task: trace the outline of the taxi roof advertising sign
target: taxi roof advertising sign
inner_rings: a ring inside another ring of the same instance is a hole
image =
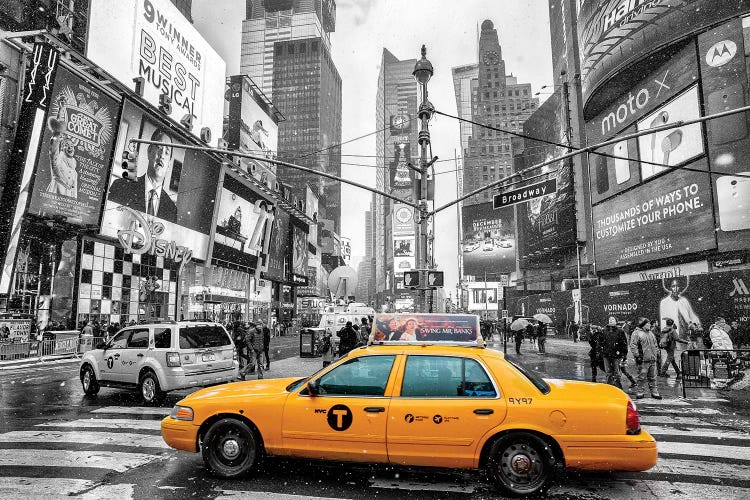
[[[376,314],[374,322],[374,327],[372,333],[374,341],[431,342],[463,342],[475,344],[480,335],[479,322],[479,317],[475,315],[441,314],[408,314]]]

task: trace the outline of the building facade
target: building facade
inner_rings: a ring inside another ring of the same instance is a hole
[[[414,173],[406,164],[419,162],[418,139],[418,86],[412,74],[417,59],[400,60],[384,47],[381,61],[376,100],[376,128],[379,132],[376,136],[376,188],[409,201],[416,200],[414,190]],[[375,281],[377,304],[381,306],[389,302],[400,308],[406,309],[413,306],[411,291],[403,289],[403,272],[416,268],[416,227],[411,207],[379,196],[374,198],[374,237]]]

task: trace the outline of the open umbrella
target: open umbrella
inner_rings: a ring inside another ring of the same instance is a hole
[[[543,323],[549,324],[553,323],[552,322],[551,318],[547,315],[542,313],[538,313],[533,316],[534,319]]]
[[[511,323],[510,327],[512,331],[516,331],[524,329],[529,325],[528,321],[522,318],[518,318],[520,319],[517,319]]]

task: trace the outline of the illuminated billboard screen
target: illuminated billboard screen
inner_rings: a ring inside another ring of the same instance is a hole
[[[105,195],[115,135],[114,130],[119,112],[120,103],[108,95],[103,93],[62,66],[57,69],[39,154],[28,213],[44,217],[63,217],[68,223],[98,226],[102,203]]]
[[[486,273],[494,275],[515,272],[516,268],[516,249],[517,245],[514,227],[514,214],[513,207],[507,207],[499,209],[493,209],[491,202],[474,205],[464,205],[462,209],[462,219],[463,235],[462,246],[464,274],[480,278]]]
[[[128,180],[122,177],[123,170],[119,161],[131,137],[178,144],[182,142],[177,134],[140,107],[128,101],[123,107],[115,152],[115,158],[101,228],[101,235],[115,238],[126,237],[134,231],[144,234],[143,220],[152,226],[157,222],[163,227],[158,237],[191,249],[194,258],[206,260],[220,169],[219,163],[205,153],[185,150],[178,147],[152,146],[142,145],[135,150],[137,168],[136,179]]]
[[[143,98],[176,123],[189,122],[192,133],[199,137],[203,128],[208,127],[213,144],[222,136],[224,83],[226,70],[225,62],[177,8],[168,0],[90,0],[88,17],[87,57],[125,85],[135,90],[135,79],[140,79]],[[160,98],[164,93],[171,99],[170,107],[162,105]]]
[[[690,165],[691,170],[676,170],[651,181],[635,189],[614,197],[593,207],[593,219],[597,268],[604,270],[712,249],[716,247],[714,232],[709,174],[691,169],[706,170],[705,159]]]

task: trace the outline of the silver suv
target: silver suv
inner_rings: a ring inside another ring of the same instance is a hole
[[[154,404],[163,400],[165,393],[170,390],[207,386],[235,380],[238,373],[238,356],[232,339],[223,326],[217,323],[182,321],[134,325],[124,328],[108,341],[85,353],[80,363],[80,378],[84,393],[90,396],[96,395],[101,386],[128,388],[137,388],[145,404]]]

